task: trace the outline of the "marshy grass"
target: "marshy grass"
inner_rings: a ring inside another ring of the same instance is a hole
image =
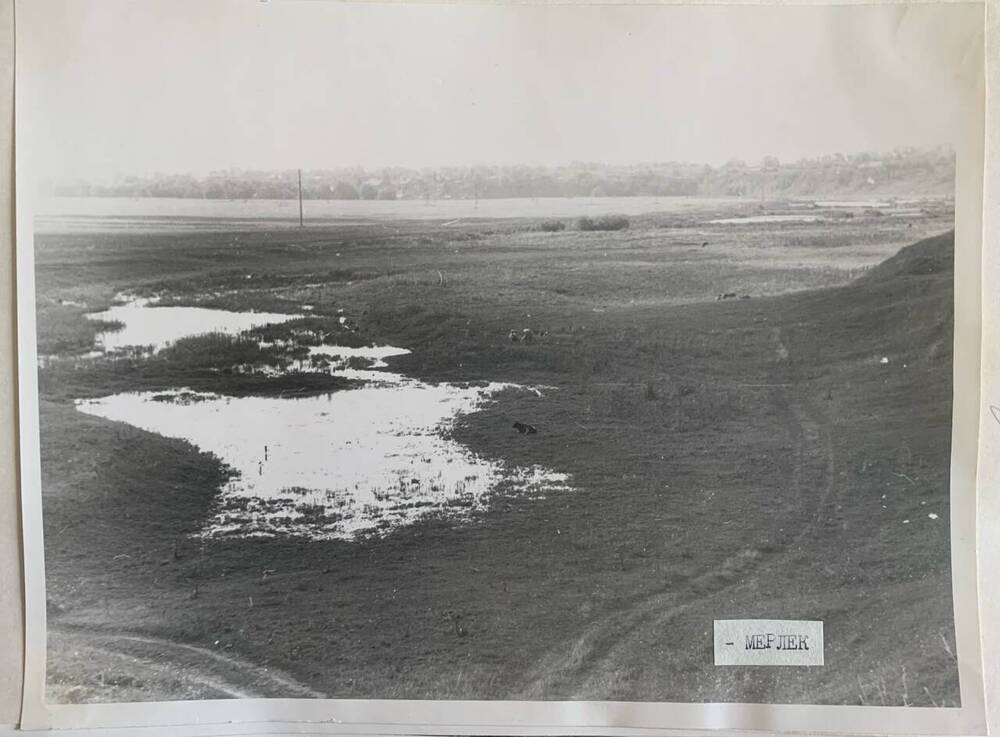
[[[183,387],[193,391],[204,391],[235,396],[259,395],[263,396],[308,395],[336,391],[355,386],[356,382],[323,370],[289,370],[295,361],[305,359],[309,350],[294,343],[263,345],[257,336],[251,332],[242,334],[209,333],[180,339],[155,353],[140,349],[112,353],[99,360],[55,362],[47,365],[39,374],[40,391],[49,398],[69,400],[102,396],[123,391],[165,391]]]
[[[253,365],[272,362],[281,357],[284,351],[270,347],[263,347],[258,339],[245,334],[233,335],[216,332],[182,338],[164,348],[158,353],[157,358],[165,363],[182,365],[188,368],[202,368],[239,365]]]
[[[37,305],[37,349],[39,355],[54,355],[69,356],[82,354],[94,349],[97,335],[121,329],[124,325],[118,321],[92,320],[86,316],[88,312],[86,308],[40,299]]]

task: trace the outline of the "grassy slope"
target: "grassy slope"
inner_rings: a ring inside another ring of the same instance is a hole
[[[470,525],[431,521],[367,543],[195,542],[187,535],[204,515],[221,468],[182,444],[77,413],[55,400],[42,404],[47,553],[54,625],[60,632],[93,631],[112,617],[133,632],[178,639],[286,671],[330,696],[718,699],[932,704],[957,701],[950,617],[947,510],[950,385],[950,236],[922,243],[845,288],[729,303],[678,305],[709,257],[691,245],[706,234],[646,231],[613,237],[490,235],[483,241],[423,236],[422,226],[372,236],[369,231],[304,234],[311,242],[275,245],[271,234],[256,235],[254,279],[269,285],[244,297],[260,309],[307,300],[321,310],[346,305],[376,338],[420,349],[394,364],[424,378],[511,379],[555,386],[541,398],[521,393],[465,420],[454,432],[479,452],[520,463],[540,463],[572,474],[577,491],[534,500],[503,498]],[[824,618],[829,644],[825,669],[719,669],[711,666],[711,619],[730,616]],[[781,245],[802,253],[755,272],[750,258],[713,261],[715,283],[765,291],[767,283],[821,278],[800,263],[820,235],[800,228],[744,236],[758,250]],[[227,263],[247,253],[222,253],[225,243],[192,246],[182,238],[134,239],[144,277],[181,287],[177,264]],[[54,662],[55,680],[87,680],[80,698],[103,694],[121,666],[84,667],[67,657]],[[506,331],[527,324],[551,333],[536,345],[510,344]],[[533,422],[542,431],[529,439],[509,432],[511,417]],[[305,286],[309,274],[331,270],[347,272],[320,289]],[[895,266],[918,263],[921,253],[941,254],[928,274]],[[215,267],[197,273],[215,286],[238,275]],[[43,257],[40,283],[57,292],[64,272],[49,272]],[[71,247],[48,261],[72,259]]]

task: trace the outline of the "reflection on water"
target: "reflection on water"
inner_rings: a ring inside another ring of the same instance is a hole
[[[290,368],[271,367],[271,373],[315,369],[317,359],[326,371],[360,383],[360,387],[312,397],[233,397],[181,389],[165,392],[126,393],[76,402],[80,411],[185,441],[216,456],[234,472],[203,531],[206,536],[291,536],[350,539],[359,533],[381,533],[431,514],[459,514],[481,506],[490,492],[502,484],[506,490],[531,493],[566,487],[567,476],[539,467],[520,467],[482,458],[448,437],[456,419],[490,404],[502,390],[520,390],[516,385],[493,383],[477,386],[427,383],[385,370],[385,358],[410,352],[393,346],[347,347],[324,345],[310,347],[310,362]],[[229,312],[188,307],[156,307],[136,302],[99,313],[102,319],[119,319],[126,325],[120,333],[107,333],[104,349],[153,343],[158,348],[185,336],[214,331],[237,333],[258,325],[289,320],[295,316]],[[349,366],[350,360],[361,361],[364,368]]]
[[[560,197],[417,200],[306,200],[305,205],[305,221],[393,219],[449,221],[470,218],[574,217],[613,214],[636,215],[653,212],[682,212],[700,208],[730,208],[751,200],[729,197],[637,197]],[[283,220],[298,225],[298,203],[293,200],[268,200],[264,199],[228,200],[146,197],[138,198],[57,197],[42,199],[38,204],[39,221],[35,230],[85,230],[89,227],[163,229],[190,227],[212,228],[212,220],[236,219],[274,224]]]
[[[825,201],[818,201],[814,204],[819,207],[838,208],[849,208],[853,209],[864,208],[885,208],[892,207],[896,204],[908,202],[921,201],[919,200],[891,201],[882,200],[829,200]]]
[[[457,417],[481,409],[509,384],[464,387],[448,384],[432,385],[388,372],[347,370],[342,373],[356,379],[378,379],[360,388],[307,398],[231,397],[189,392],[121,394],[77,403],[79,411],[122,422],[169,437],[183,439],[217,456],[237,473],[222,492],[217,511],[204,530],[206,535],[262,535],[287,534],[319,538],[350,538],[357,532],[384,531],[428,514],[473,509],[503,480],[522,491],[540,491],[565,486],[567,477],[541,468],[516,468],[479,457],[446,435]]]
[[[739,224],[762,223],[774,223],[797,222],[810,223],[819,222],[825,219],[819,216],[811,215],[758,215],[754,216],[737,217],[714,219],[707,221],[710,224]]]
[[[107,310],[86,315],[92,320],[115,321],[123,324],[120,329],[100,333],[96,338],[97,345],[105,351],[113,351],[136,346],[151,346],[157,351],[182,338],[205,333],[223,333],[234,335],[253,328],[297,319],[300,315],[254,312],[234,312],[196,307],[160,307],[150,304],[150,300],[136,299],[121,305],[115,305]]]
[[[321,345],[309,348],[310,356],[324,356],[341,359],[360,358],[370,361],[371,368],[382,368],[387,366],[384,359],[392,356],[405,355],[411,353],[408,349],[389,346],[373,346],[358,348],[352,348],[340,346]]]

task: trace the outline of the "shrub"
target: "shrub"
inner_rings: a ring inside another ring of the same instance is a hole
[[[610,231],[627,229],[630,224],[629,218],[622,215],[607,215],[594,218],[584,216],[578,219],[577,224],[578,229],[582,231]]]
[[[565,230],[566,224],[561,220],[545,220],[538,225],[538,229],[544,232],[557,232]]]

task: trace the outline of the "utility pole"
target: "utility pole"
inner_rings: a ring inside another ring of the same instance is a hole
[[[301,169],[298,169],[298,188],[299,210],[299,221],[300,228],[304,226],[303,212],[302,189],[302,173]]]

